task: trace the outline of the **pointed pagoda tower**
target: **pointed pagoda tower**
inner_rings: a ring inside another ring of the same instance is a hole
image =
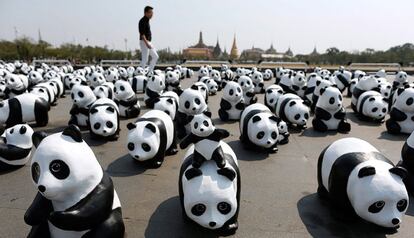
[[[217,37],[217,41],[216,45],[213,50],[213,56],[214,58],[218,58],[222,55],[222,51],[219,44],[219,40]]]
[[[230,58],[233,59],[238,59],[239,57],[238,51],[236,43],[236,35],[234,35],[234,38],[232,47],[230,53]]]

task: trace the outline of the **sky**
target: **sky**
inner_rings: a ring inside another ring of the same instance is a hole
[[[154,6],[154,17],[151,21],[153,43],[157,49],[170,47],[173,52],[197,43],[199,31],[203,32],[204,42],[209,45],[215,45],[217,37],[222,48],[230,49],[235,33],[239,50],[254,47],[267,49],[272,42],[276,50],[284,52],[289,46],[294,53],[310,53],[316,45],[319,52],[324,52],[327,48],[335,46],[342,50],[352,51],[368,49],[385,50],[394,46],[414,41],[413,18],[414,0],[408,0],[249,0],[161,0],[155,1],[131,0],[0,0],[0,39],[14,40],[17,32],[18,37],[25,35],[37,41],[39,28],[43,39],[57,46],[66,42],[88,45],[108,46],[109,48],[133,50],[139,48],[137,23],[143,14],[143,8],[147,5]]]

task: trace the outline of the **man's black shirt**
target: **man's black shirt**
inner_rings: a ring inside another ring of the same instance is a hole
[[[142,35],[146,35],[145,36],[148,41],[151,41],[152,36],[149,22],[149,18],[148,18],[145,16],[144,16],[140,19],[139,24],[140,41],[141,40],[143,40]]]

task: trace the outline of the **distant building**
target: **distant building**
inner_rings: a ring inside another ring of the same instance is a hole
[[[186,58],[206,59],[211,59],[213,55],[214,46],[207,46],[205,43],[204,45],[202,33],[200,30],[199,36],[199,40],[197,44],[193,46],[187,48],[183,50],[183,56]]]
[[[250,49],[244,50],[241,55],[240,58],[244,60],[258,60],[262,59],[267,60],[275,60],[280,59],[293,57],[293,54],[289,47],[288,51],[285,53],[281,53],[277,52],[272,43],[270,47],[270,48],[266,50],[264,50],[260,48],[255,48],[254,46]]]
[[[315,45],[314,49],[310,54],[311,56],[315,56],[319,55],[318,51],[317,50],[316,46]]]
[[[222,56],[222,52],[219,44],[219,40],[217,38],[217,41],[216,45],[213,50],[213,57],[216,58],[220,58]]]
[[[255,48],[253,45],[251,49],[242,50],[244,51],[241,54],[240,58],[244,60],[257,60],[261,59],[263,54],[265,54],[265,51],[259,48]]]
[[[239,57],[238,49],[236,43],[236,37],[234,34],[234,38],[232,46],[230,53],[230,58],[233,59],[238,59]]]

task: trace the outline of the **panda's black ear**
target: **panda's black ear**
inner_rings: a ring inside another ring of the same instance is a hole
[[[397,93],[398,97],[405,89],[403,88],[398,88]]]
[[[376,98],[372,97],[367,100],[370,102],[375,101],[375,99]]]
[[[74,141],[78,142],[82,142],[82,135],[80,130],[79,127],[73,124],[71,124],[63,130],[62,135],[68,136],[72,138]]]
[[[108,111],[112,113],[116,112],[115,111],[115,109],[113,107],[109,106],[105,109]]]
[[[292,101],[289,103],[289,107],[291,107],[295,105],[296,103],[296,101]]]
[[[376,172],[375,168],[370,166],[366,166],[366,167],[361,168],[358,173],[358,177],[361,178],[374,175],[376,174]]]
[[[258,116],[254,116],[252,119],[253,123],[255,123],[261,120],[262,119]]]
[[[156,133],[156,129],[154,125],[151,123],[149,123],[144,127],[150,130],[151,132]]]
[[[81,83],[80,84],[84,86],[87,86],[87,83],[85,81],[81,81]]]
[[[173,105],[173,100],[170,98],[169,97],[166,101],[170,104]]]
[[[394,167],[389,170],[389,172],[397,175],[403,179],[407,177],[408,173],[408,172],[405,168],[398,166]]]
[[[273,115],[269,117],[269,119],[277,123],[281,122],[280,121],[280,118],[279,118],[274,115]]]
[[[95,108],[91,108],[89,112],[90,114],[94,114],[98,112],[99,111]]]
[[[196,85],[192,85],[191,88],[191,89],[196,90],[198,90],[198,87]]]
[[[195,117],[193,115],[189,115],[187,118],[190,123],[193,119]]]
[[[321,84],[321,80],[317,80],[316,83],[317,87],[318,86]]]
[[[33,145],[37,148],[38,146],[44,138],[48,136],[47,133],[41,131],[37,131],[32,134],[32,141]]]
[[[320,95],[324,95],[323,94],[326,90],[326,88],[321,88],[320,91]]]
[[[127,124],[127,129],[130,130],[135,129],[136,128],[136,124],[135,123],[131,123],[131,122]]]
[[[212,114],[210,111],[204,111],[203,114],[208,117],[211,118]]]

